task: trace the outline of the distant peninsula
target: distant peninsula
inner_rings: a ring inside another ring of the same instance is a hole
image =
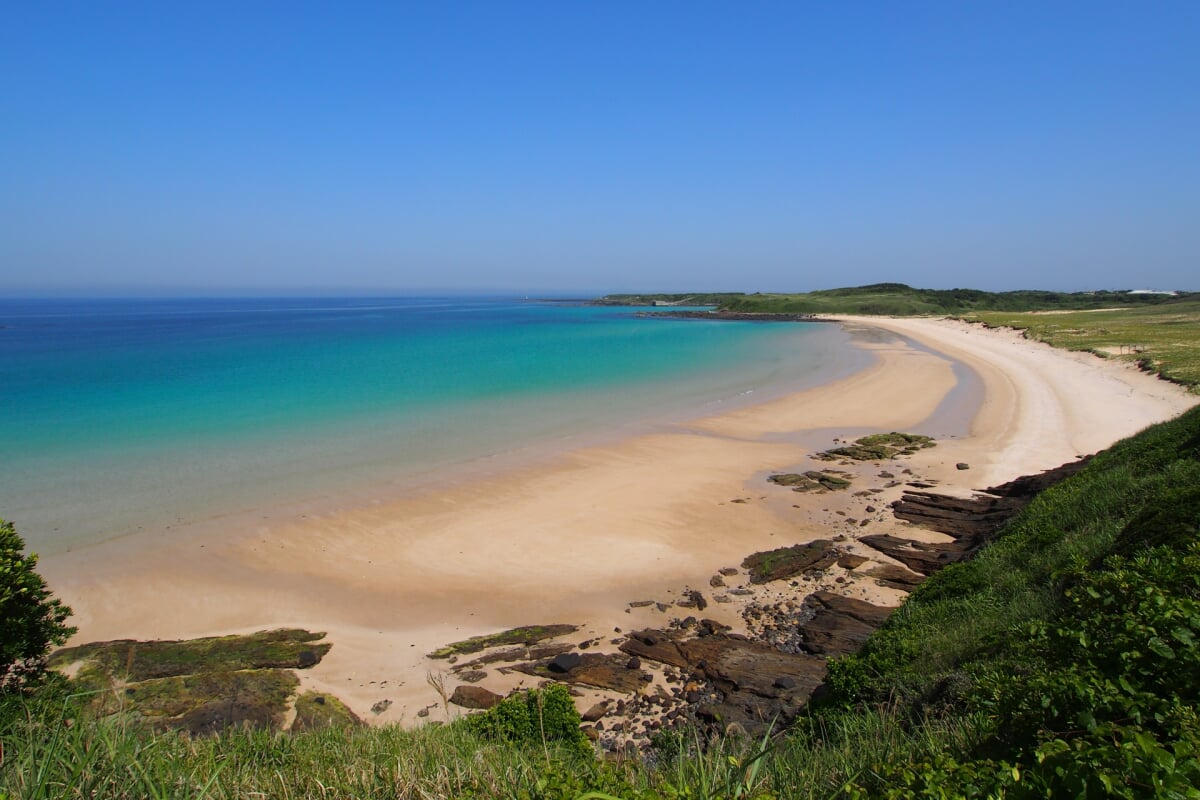
[[[1024,290],[994,292],[972,289],[919,289],[900,283],[880,283],[871,285],[796,293],[703,293],[609,294],[592,301],[599,305],[653,306],[662,307],[685,306],[708,306],[721,313],[760,314],[852,314],[906,316],[934,314],[957,315],[980,311],[1026,312],[1056,310],[1060,311],[1149,306],[1200,300],[1200,293],[1143,289],[1105,290],[1066,293],[1042,290]]]

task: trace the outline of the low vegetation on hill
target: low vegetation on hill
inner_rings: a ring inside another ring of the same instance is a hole
[[[1092,352],[1098,355],[1136,362],[1144,369],[1161,375],[1167,379],[1191,387],[1200,386],[1200,300],[1193,294],[1190,299],[1181,299],[1159,304],[1115,309],[1047,314],[1042,313],[974,312],[960,315],[964,319],[989,325],[1022,329],[1027,337],[1066,349]]]
[[[1087,310],[1104,308],[1154,306],[1197,298],[1194,293],[1161,294],[1124,291],[1101,291],[1068,293],[1031,290],[996,292],[968,289],[935,290],[914,288],[900,283],[883,283],[864,286],[814,291],[805,293],[609,295],[598,302],[614,304],[651,305],[658,303],[688,305],[710,305],[727,312],[777,314],[873,314],[884,315],[963,314],[978,311],[1004,311]]]

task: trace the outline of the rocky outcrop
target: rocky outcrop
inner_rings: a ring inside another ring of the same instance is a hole
[[[629,657],[616,654],[592,653],[573,654],[546,660],[516,664],[511,668],[529,675],[628,694],[639,692],[653,677],[640,669],[640,663],[631,665]]]
[[[931,530],[947,534],[958,540],[970,539],[963,544],[967,552],[973,552],[1010,519],[1022,510],[1040,492],[1082,469],[1089,459],[1084,458],[1035,475],[1023,476],[1007,483],[986,489],[971,498],[960,498],[923,491],[907,492],[892,504],[893,514],[898,518]]]
[[[864,536],[859,541],[900,562],[915,572],[927,576],[949,564],[967,559],[994,537],[1001,527],[1024,508],[1040,492],[1080,470],[1088,459],[1083,459],[1031,476],[1024,476],[1008,483],[987,489],[971,498],[961,498],[924,491],[909,491],[892,504],[893,514],[898,518],[951,537],[953,542],[931,543],[884,534]],[[892,574],[887,576],[877,575],[885,585],[904,585],[907,578]]]
[[[488,709],[500,702],[502,696],[479,686],[467,685],[461,685],[456,687],[448,701],[451,703],[467,709]]]
[[[909,592],[925,580],[925,576],[912,572],[904,567],[888,564],[879,564],[867,570],[865,574],[876,579],[879,585],[904,591]]]
[[[632,633],[620,647],[626,653],[679,668],[694,677],[708,682],[716,691],[716,696],[696,709],[696,715],[700,720],[723,728],[734,723],[751,734],[764,730],[773,721],[784,723],[794,718],[824,678],[826,668],[824,660],[810,655],[784,653],[770,646],[733,634],[715,633],[690,639],[678,639],[668,631],[644,630]]]
[[[802,473],[788,473],[774,474],[768,477],[768,481],[777,485],[789,487],[796,492],[807,492],[821,489],[831,491],[843,490],[848,488],[851,484],[845,473],[830,471],[819,471],[813,470]]]
[[[749,572],[751,582],[756,584],[791,578],[809,571],[827,569],[835,563],[842,554],[835,547],[831,540],[819,539],[809,543],[755,553],[745,559],[741,566]]]
[[[900,562],[914,572],[927,576],[949,564],[962,560],[973,547],[972,539],[966,538],[947,543],[930,543],[898,537],[889,534],[866,535],[858,539],[861,543],[871,547]]]
[[[813,655],[830,656],[852,653],[860,649],[872,632],[882,625],[895,608],[886,606],[879,606],[826,591],[819,591],[806,597],[805,606],[812,611],[812,618],[798,627],[803,650]]]

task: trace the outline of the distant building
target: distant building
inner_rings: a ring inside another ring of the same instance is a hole
[[[1161,295],[1174,296],[1179,293],[1175,291],[1169,291],[1146,289],[1140,289],[1136,290],[1130,290],[1127,294],[1136,295]]]

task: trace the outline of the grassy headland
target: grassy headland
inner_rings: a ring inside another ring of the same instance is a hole
[[[936,290],[914,288],[898,282],[802,293],[609,295],[597,302],[608,304],[652,305],[656,302],[685,305],[713,305],[720,311],[744,313],[791,314],[957,315],[980,311],[1000,311],[1013,312],[1059,310],[1084,310],[1105,308],[1153,306],[1196,298],[1195,293],[1150,294],[1121,291],[1104,291],[1068,293],[1030,290],[991,292],[969,289]]]
[[[433,797],[616,798],[1078,796],[1195,796],[1200,783],[1200,474],[1200,408],[1115,445],[1074,476],[1039,496],[976,559],[938,572],[923,584],[859,653],[832,663],[828,696],[788,731],[767,743],[728,738],[709,743],[699,732],[662,735],[646,757],[601,762],[581,749],[561,696],[521,697],[488,713],[487,720],[413,729],[343,727],[289,734],[230,729],[210,738],[156,732],[119,715],[97,719],[72,685],[58,680],[27,697],[10,694],[0,702],[0,793],[13,797]]]
[[[1164,378],[1194,388],[1200,385],[1200,299],[1188,298],[1144,306],[1051,314],[980,311],[959,314],[964,319],[993,326],[1011,327],[1023,330],[1026,337],[1066,349],[1091,352],[1101,356],[1132,361]]]

